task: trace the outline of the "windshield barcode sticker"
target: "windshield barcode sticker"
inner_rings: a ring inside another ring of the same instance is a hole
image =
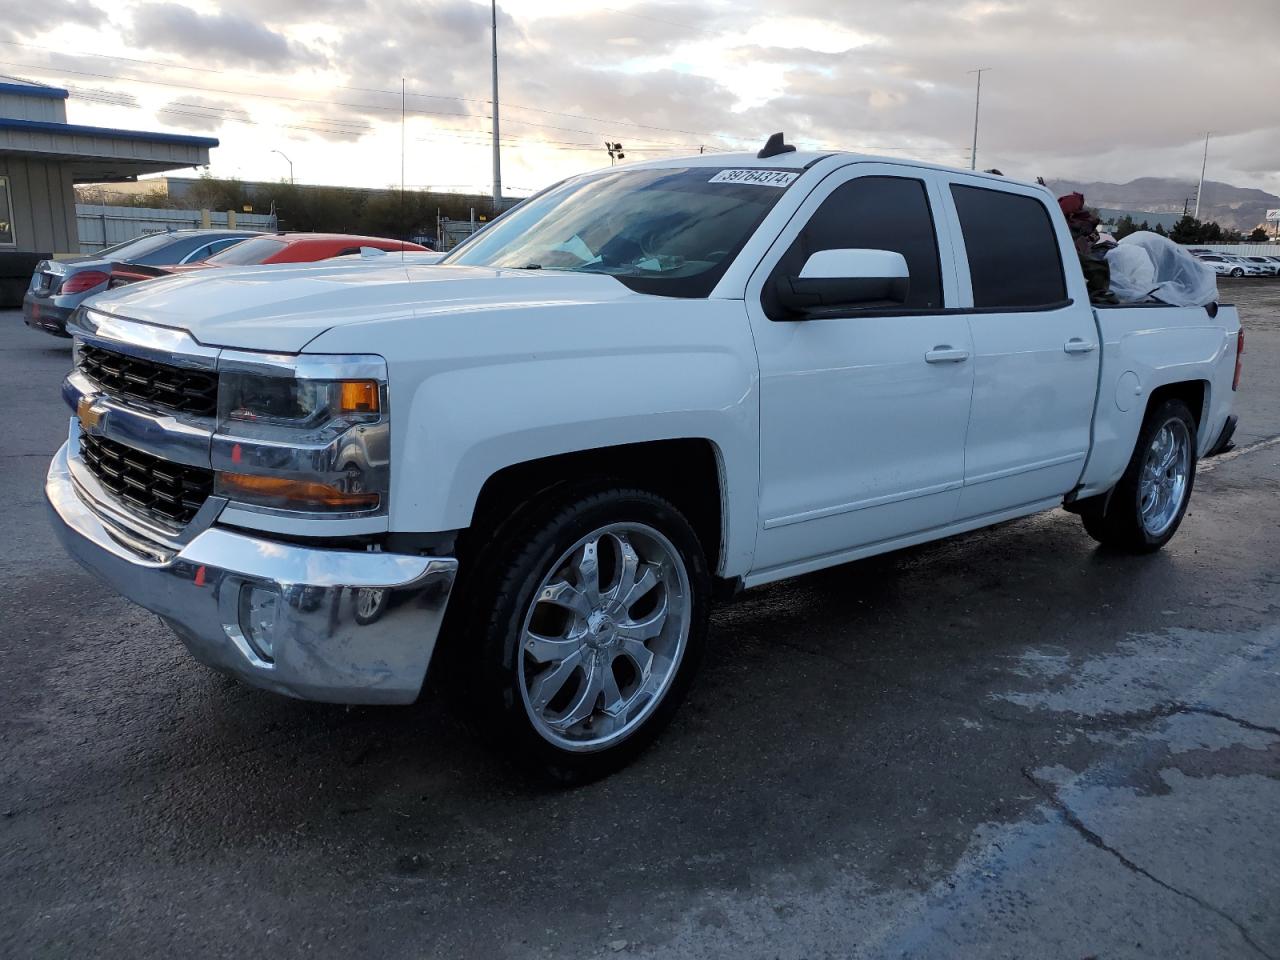
[[[799,175],[799,171],[786,171],[751,169],[726,169],[719,172],[707,182],[712,183],[739,183],[780,188],[784,188],[793,182]]]

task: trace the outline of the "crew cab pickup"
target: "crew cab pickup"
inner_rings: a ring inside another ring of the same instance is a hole
[[[98,297],[73,317],[74,367],[62,389],[73,416],[45,487],[56,529],[71,555],[169,624],[199,661],[263,688],[320,701],[393,704],[414,701],[428,678],[472,720],[497,732],[516,754],[566,778],[596,775],[631,757],[672,716],[699,663],[713,597],[1057,507],[1078,512],[1092,537],[1121,551],[1148,552],[1168,542],[1185,513],[1199,459],[1229,444],[1243,335],[1232,307],[1092,306],[1064,218],[1045,188],[972,172],[847,154],[800,153],[775,145],[756,154],[704,156],[619,167],[565,180],[525,201],[432,266],[379,258],[360,268],[331,265],[212,271],[121,288]]]

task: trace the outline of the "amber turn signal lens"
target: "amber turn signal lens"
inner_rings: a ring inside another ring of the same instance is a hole
[[[364,380],[340,381],[339,409],[344,413],[367,413],[379,411],[378,385],[376,381]]]
[[[366,510],[376,508],[380,499],[378,493],[348,493],[326,484],[257,475],[223,472],[218,475],[218,492],[233,498],[243,497],[251,502],[288,509]]]

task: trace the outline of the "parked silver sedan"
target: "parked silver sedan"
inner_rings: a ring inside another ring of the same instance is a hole
[[[23,302],[23,313],[25,325],[59,336],[66,336],[65,325],[72,312],[88,297],[115,286],[148,278],[155,273],[146,268],[191,263],[205,259],[247,238],[258,235],[261,231],[216,229],[208,230],[189,229],[145,235],[79,258],[41,261],[36,268]]]

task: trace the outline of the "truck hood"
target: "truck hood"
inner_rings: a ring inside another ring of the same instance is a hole
[[[637,296],[609,276],[549,271],[393,263],[384,265],[355,262],[228,268],[160,278],[117,288],[90,299],[89,306],[115,316],[185,330],[205,345],[284,353],[301,352],[312,339],[335,327],[377,319],[422,318],[440,314],[514,308],[531,305],[598,303]]]

